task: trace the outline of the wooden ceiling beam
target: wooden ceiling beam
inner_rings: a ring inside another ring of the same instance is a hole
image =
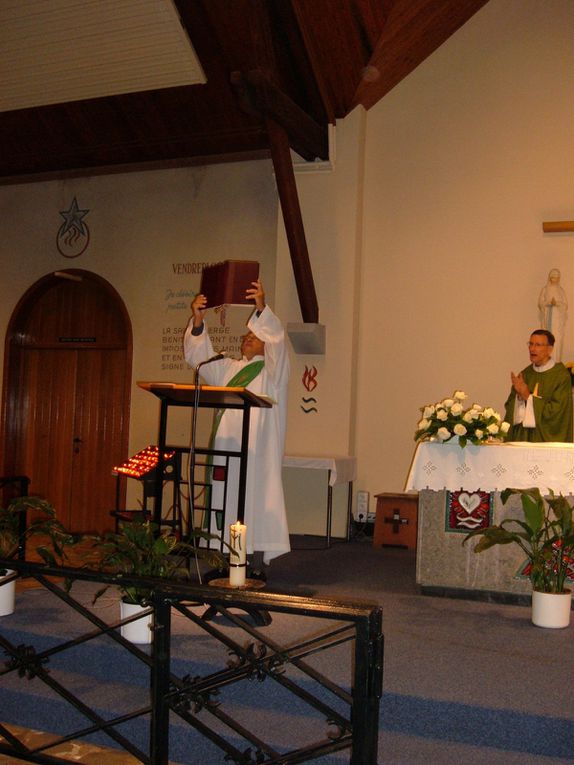
[[[286,130],[269,116],[266,121],[278,191],[290,253],[303,322],[308,323],[318,323],[319,312],[312,271],[307,246],[290,152],[289,141]]]
[[[362,73],[362,77],[349,110],[359,104],[368,110],[376,103],[438,48],[488,2],[487,0],[413,0],[394,0],[389,5],[389,12],[375,49],[368,65]]]
[[[286,131],[291,146],[300,156],[309,161],[319,158],[323,160],[328,159],[328,137],[327,126],[320,125],[267,78],[261,70],[252,70],[246,73],[236,71],[231,73],[231,80],[241,107],[249,114],[263,118],[271,118]]]

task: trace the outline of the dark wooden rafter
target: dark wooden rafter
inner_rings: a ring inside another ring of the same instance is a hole
[[[278,191],[303,321],[309,323],[318,323],[318,306],[296,185],[290,149],[292,147],[303,156],[313,160],[317,156],[328,157],[328,144],[326,130],[319,126],[259,71],[251,71],[245,74],[235,71],[231,78],[241,105],[249,114],[262,116],[265,120]]]
[[[367,110],[373,106],[472,17],[489,0],[452,0],[440,2],[433,0],[393,0],[388,6],[386,17],[381,27],[381,32],[367,67],[363,70],[354,98],[348,102],[355,106],[361,103]]]
[[[347,116],[358,104],[370,108],[484,5],[488,0],[277,0],[173,0],[179,17],[205,73],[206,83],[119,94],[0,112],[0,183],[23,182],[50,178],[253,159],[268,157],[270,150],[263,114],[268,114],[286,130],[291,147],[307,161],[327,157],[327,126]],[[234,90],[230,82],[231,72],[244,73]],[[243,103],[237,96],[238,87],[245,88]],[[238,108],[250,100],[252,110]]]
[[[271,149],[271,153],[286,232],[303,321],[307,323],[318,323],[319,311],[300,208],[297,191],[287,131],[271,117],[267,117],[266,122]]]
[[[291,147],[304,158],[313,161],[317,156],[328,158],[328,144],[326,127],[321,127],[280,88],[278,78],[278,62],[274,44],[273,23],[270,13],[270,4],[263,0],[254,0],[250,10],[250,25],[253,49],[257,51],[258,68],[249,68],[244,72],[236,71],[231,74],[231,84],[235,91],[241,108],[248,114],[262,120],[266,128],[295,280],[303,321],[311,323],[318,323],[318,306],[290,152]]]
[[[385,0],[322,0],[313,3],[308,0],[290,0],[305,47],[305,51],[322,99],[328,120],[332,124],[349,113],[348,105],[352,102],[363,71],[369,62],[386,20],[389,2]]]
[[[291,146],[300,156],[309,161],[319,158],[324,160],[328,159],[328,135],[326,125],[320,125],[267,78],[261,70],[252,70],[246,73],[232,72],[231,81],[239,101],[243,109],[254,116],[270,116],[287,131]]]

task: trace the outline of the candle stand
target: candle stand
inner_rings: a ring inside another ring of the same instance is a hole
[[[221,578],[219,579],[213,579],[208,582],[209,586],[235,591],[245,591],[261,589],[265,587],[265,582],[257,579],[246,578],[244,585],[238,586],[231,584],[228,578]],[[257,626],[267,626],[273,620],[268,610],[242,605],[241,610],[245,611],[252,619]],[[202,616],[202,621],[210,621],[217,615],[218,611],[214,606],[209,606]]]

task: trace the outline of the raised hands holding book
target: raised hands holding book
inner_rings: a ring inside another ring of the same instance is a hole
[[[207,298],[204,294],[200,293],[195,296],[191,304],[191,308],[193,316],[193,324],[197,329],[203,325],[205,312],[207,308]],[[254,300],[256,309],[261,312],[265,307],[265,293],[260,279],[252,282],[252,287],[247,289],[245,293],[246,300]]]

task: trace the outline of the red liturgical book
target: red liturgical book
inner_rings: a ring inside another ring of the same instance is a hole
[[[222,305],[242,305],[247,304],[252,305],[253,301],[245,299],[245,291],[252,287],[252,282],[258,279],[259,273],[259,263],[255,261],[227,260],[220,263],[205,267],[202,272],[200,293],[205,295],[207,299],[207,307],[216,307]]]

